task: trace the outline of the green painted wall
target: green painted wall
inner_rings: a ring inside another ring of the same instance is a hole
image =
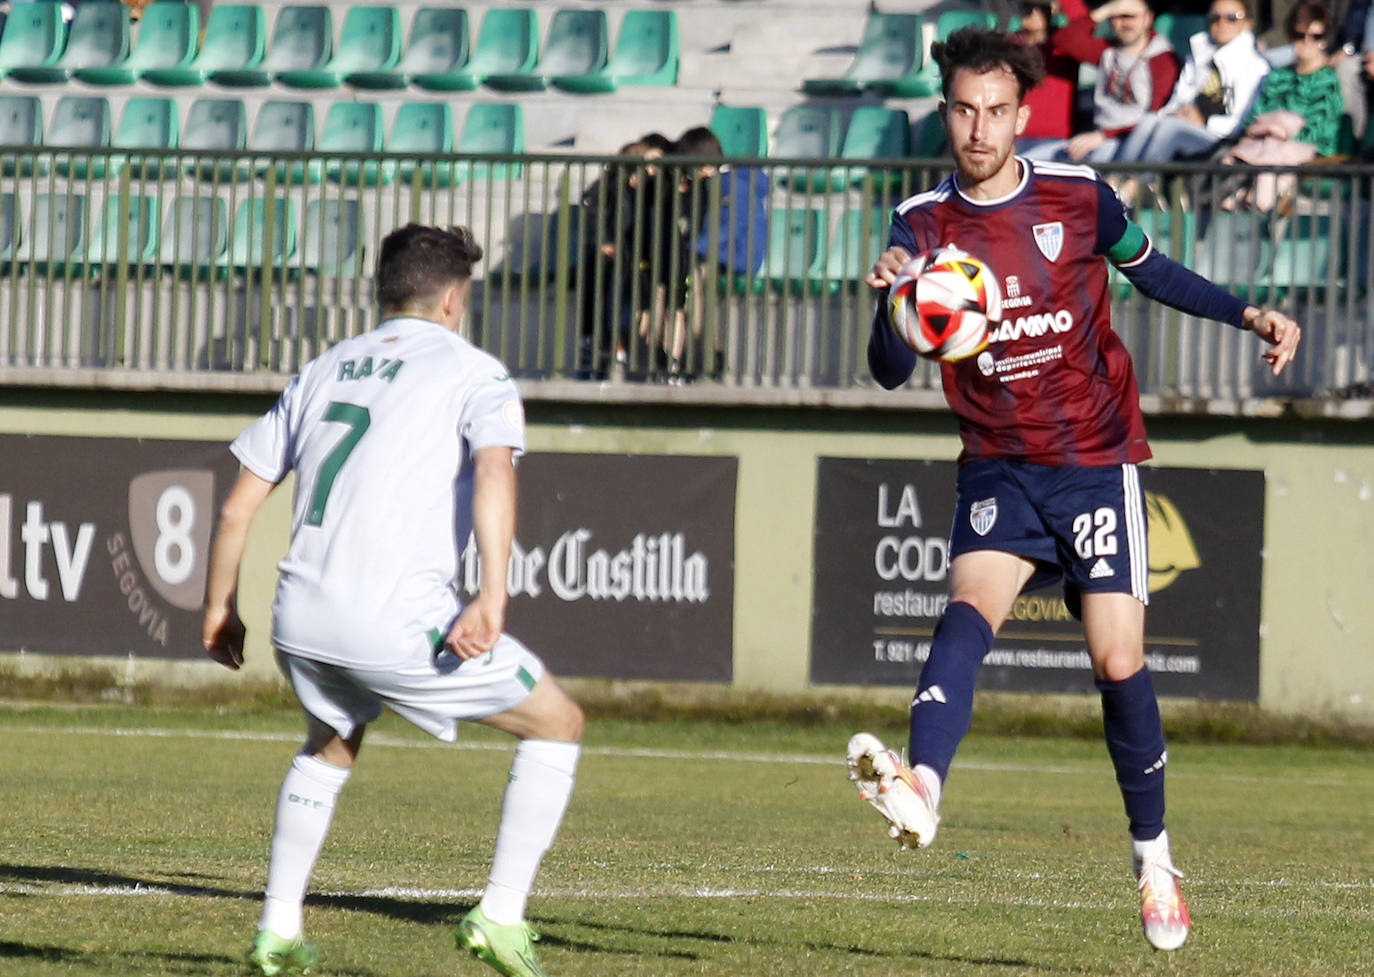
[[[1264,587],[1262,598],[1261,703],[1278,711],[1374,718],[1374,423],[1359,421],[1181,416],[1150,418],[1156,461],[1168,466],[1261,469],[1267,473]],[[736,455],[740,461],[736,552],[735,681],[742,688],[794,693],[807,687],[811,585],[811,541],[818,456],[953,458],[958,448],[952,420],[946,412],[831,408],[726,407],[686,403],[608,406],[532,401],[528,403],[531,451]],[[0,432],[99,436],[230,439],[270,403],[270,397],[9,389],[0,394]],[[273,674],[266,637],[275,563],[284,549],[290,494],[282,490],[272,499],[250,544],[241,590],[242,609],[250,628],[249,674]],[[230,677],[212,665],[118,661],[109,663],[180,682]],[[73,664],[30,655],[23,658],[33,667]],[[1238,510],[1235,519],[1259,517]]]

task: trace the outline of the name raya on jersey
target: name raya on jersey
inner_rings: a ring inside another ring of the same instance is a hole
[[[416,319],[394,319],[365,335],[344,341],[304,367],[272,408],[230,446],[246,469],[274,483],[295,470],[291,543],[281,564],[274,610],[273,644],[307,658],[360,667],[389,667],[430,654],[432,628],[447,629],[460,607],[457,591],[458,557],[471,529],[472,453],[489,446],[507,446],[522,454],[525,445],[523,414],[517,390],[503,364],[438,324]]]
[[[1011,457],[1041,464],[1103,465],[1145,461],[1150,456],[1130,354],[1111,327],[1106,258],[1124,269],[1145,261],[1151,246],[1145,234],[1129,220],[1113,190],[1088,166],[1022,161],[1022,181],[1010,195],[995,201],[974,201],[962,195],[951,175],[932,190],[907,199],[896,207],[889,242],[914,254],[942,245],[954,245],[985,260],[997,275],[1003,292],[1003,318],[986,350],[974,358],[941,367],[945,395],[959,419],[964,457]],[[886,328],[886,302],[879,309]]]

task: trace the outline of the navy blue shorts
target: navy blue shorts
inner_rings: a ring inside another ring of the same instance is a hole
[[[957,501],[949,557],[976,550],[994,550],[1012,553],[1036,561],[1037,567],[1025,589],[1031,590],[1064,580],[1066,602],[1077,617],[1082,592],[1124,592],[1148,604],[1148,555],[1147,520],[1137,466],[1133,465],[1082,467],[1045,466],[1004,459],[978,459],[962,465],[957,476]]]

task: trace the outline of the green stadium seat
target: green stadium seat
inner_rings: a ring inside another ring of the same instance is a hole
[[[129,8],[120,2],[91,2],[78,6],[67,35],[66,45],[60,57],[50,63],[13,67],[7,72],[10,79],[37,84],[56,84],[71,80],[78,70],[110,66],[121,62],[128,56],[130,39]]]
[[[245,104],[242,100],[231,98],[201,98],[193,101],[188,112],[181,138],[181,149],[195,151],[202,154],[203,158],[187,161],[187,172],[198,174],[201,178],[227,180],[236,176],[245,177],[249,171],[245,164],[221,158],[222,153],[243,151],[247,146],[248,123]]]
[[[43,143],[43,113],[42,102],[37,95],[0,95],[0,145],[12,147],[33,147],[36,151]],[[45,169],[45,161],[35,153],[7,153],[2,156],[4,175],[28,174]]]
[[[479,103],[471,104],[464,120],[455,153],[460,156],[486,153],[515,155],[524,152],[525,144],[523,112],[520,105],[511,103]],[[514,161],[487,162],[483,161],[463,161],[457,168],[457,174],[494,178],[519,177],[523,170],[522,164]]]
[[[408,183],[418,181],[421,187],[441,187],[453,185],[461,178],[452,159],[419,160],[418,156],[450,156],[454,148],[454,124],[450,106],[443,102],[408,102],[398,107],[387,146],[387,153],[401,159],[386,163],[402,181]]]
[[[1266,216],[1255,212],[1232,213],[1222,211],[1211,214],[1199,240],[1195,271],[1200,275],[1243,298],[1260,300],[1268,289],[1260,283],[1268,280],[1273,259],[1273,249],[1269,236]]]
[[[300,246],[290,261],[292,268],[302,272],[332,277],[357,275],[362,267],[365,226],[362,210],[357,200],[330,199],[312,199],[306,206],[300,230]]]
[[[177,148],[179,133],[178,107],[174,99],[162,97],[135,96],[126,101],[111,143],[113,148],[132,150],[169,150]],[[170,173],[178,167],[177,161],[166,154],[111,154],[108,171],[115,174],[126,165],[132,166],[132,176],[136,179],[160,179],[164,172]]]
[[[872,105],[863,105],[856,108],[851,116],[840,151],[840,158],[847,161],[888,160],[903,159],[911,153],[911,124],[908,114],[902,110]],[[837,190],[871,177],[878,186],[885,187],[901,182],[900,172],[874,170],[863,162],[857,162],[833,174],[831,188]]]
[[[400,61],[401,26],[399,9],[394,6],[353,6],[348,9],[343,25],[339,45],[328,62],[316,69],[279,72],[273,80],[288,87],[315,89],[338,88],[352,72],[391,72]]]
[[[914,128],[914,136],[911,153],[914,158],[923,159],[932,159],[940,157],[944,151],[946,140],[946,133],[943,121],[937,112],[932,111],[916,122]]]
[[[763,266],[752,282],[752,291],[761,292],[769,289],[794,295],[816,290],[819,282],[824,281],[827,252],[827,211],[822,208],[776,208],[769,215],[768,243]]]
[[[761,107],[728,106],[718,103],[712,110],[708,126],[721,142],[723,155],[727,158],[762,158],[769,154],[767,111]]]
[[[218,70],[211,75],[211,81],[229,87],[265,87],[283,73],[320,69],[332,55],[333,34],[330,7],[322,5],[288,5],[280,8],[265,55],[255,67]]]
[[[228,230],[227,208],[223,199],[212,195],[178,196],[172,204],[159,237],[158,263],[187,277],[202,279],[221,276],[228,263]]]
[[[463,69],[449,71],[443,75],[443,89],[430,84],[424,76],[415,76],[414,83],[421,87],[430,87],[446,91],[462,91],[475,89],[490,76],[496,74],[511,75],[529,72],[537,61],[539,52],[536,15],[534,9],[491,8],[484,14],[475,49]]]
[[[16,195],[12,192],[0,193],[0,274],[8,274],[11,269],[20,237],[20,225]]]
[[[107,199],[86,253],[86,260],[94,272],[99,274],[104,266],[123,264],[130,266],[152,265],[157,262],[160,210],[158,197],[150,195],[111,195]],[[125,235],[125,248],[120,247],[121,234]]]
[[[29,232],[21,241],[17,253],[17,260],[37,272],[52,272],[60,273],[83,265],[86,247],[87,198],[83,193],[38,193],[34,198],[32,219]]]
[[[554,13],[542,53],[536,63],[520,70],[489,73],[483,82],[488,86],[503,91],[542,91],[556,78],[581,76],[599,71],[605,66],[607,58],[607,19],[604,9],[591,9],[560,9]]]
[[[580,75],[555,78],[553,84],[563,90],[580,93],[606,93],[625,85],[670,86],[677,84],[680,56],[678,21],[674,11],[631,10],[624,14],[614,48],[604,68]]]
[[[830,292],[860,289],[864,276],[871,270],[876,259],[886,247],[889,230],[889,214],[884,209],[849,209],[842,213],[825,261],[824,270],[825,286]]]
[[[229,266],[236,270],[249,273],[286,267],[295,254],[298,222],[296,202],[292,198],[282,197],[270,199],[258,195],[240,201],[230,233]]]
[[[1154,30],[1168,40],[1181,61],[1186,60],[1190,50],[1189,39],[1192,35],[1207,30],[1206,13],[1189,14],[1166,11],[1155,16]]]
[[[1274,231],[1273,255],[1266,283],[1282,291],[1296,288],[1324,288],[1330,281],[1342,278],[1341,235],[1332,233],[1332,217],[1324,214],[1295,214],[1285,219],[1275,221],[1272,227]]]
[[[68,149],[102,150],[110,146],[112,131],[110,106],[107,98],[69,95],[59,99],[54,109],[46,140],[46,146]],[[90,170],[102,175],[106,164],[106,157],[79,153],[59,153],[53,158],[57,171],[63,175],[84,178]]]
[[[821,105],[803,104],[790,107],[783,112],[774,139],[772,156],[781,159],[803,159],[819,162],[833,159],[839,155],[843,134],[843,123],[838,109]],[[822,187],[832,178],[842,179],[842,175],[832,171],[797,167],[792,169],[784,168],[777,173],[779,183],[800,187],[814,186]]]
[[[220,71],[242,71],[255,69],[263,59],[266,47],[265,13],[262,7],[255,4],[216,4],[211,9],[199,50],[189,62],[181,66],[145,69],[140,76],[142,81],[167,87],[196,86],[204,84]]]
[[[381,154],[384,148],[385,130],[381,106],[374,102],[336,102],[328,109],[315,151],[324,156],[337,153],[360,153]],[[351,160],[325,159],[322,166],[311,165],[311,182],[318,182],[322,175],[332,182],[355,186],[374,186],[381,182],[389,182],[390,171],[383,168],[380,159]]]
[[[35,2],[12,4],[4,22],[3,33],[0,33],[0,74],[9,75],[17,68],[47,68],[61,57],[66,40],[66,31],[61,2]]]
[[[77,79],[90,84],[116,86],[133,85],[147,71],[161,69],[178,69],[186,67],[195,57],[200,27],[198,6],[181,2],[155,2],[146,7],[140,20],[136,37],[127,57],[121,61],[107,66],[79,68],[75,73]]]
[[[266,156],[284,153],[307,153],[315,148],[315,125],[313,107],[310,102],[273,100],[263,103],[259,110],[248,139],[247,149]],[[278,178],[299,182],[305,178],[306,165],[299,160],[275,164],[255,160],[254,165],[259,176],[274,168]]]
[[[938,15],[930,42],[946,40],[952,32],[967,26],[995,27],[997,18],[995,13],[968,9],[946,9]],[[922,97],[940,93],[941,85],[938,66],[930,55],[930,43],[923,43],[921,65],[915,75],[903,80],[901,95],[905,97]],[[931,34],[931,26],[928,21],[923,26],[923,36]],[[887,95],[882,86],[875,86],[875,90]]]
[[[923,20],[918,13],[874,13],[869,15],[858,50],[853,61],[840,78],[807,79],[801,86],[806,93],[825,95],[856,95],[867,89],[905,98],[913,94],[910,87],[916,84],[924,61]]]
[[[446,76],[463,68],[469,57],[470,32],[468,14],[464,8],[447,7],[443,8],[421,8],[415,12],[405,53],[394,67],[388,70],[354,70],[346,76],[347,83],[359,88],[382,90],[398,90],[414,85],[435,90],[448,90],[445,86]]]

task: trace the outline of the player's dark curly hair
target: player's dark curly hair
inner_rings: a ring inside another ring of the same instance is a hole
[[[382,310],[397,310],[433,302],[451,285],[471,279],[474,265],[483,257],[483,250],[469,229],[459,226],[445,228],[409,223],[387,235],[382,241],[376,269],[375,284],[376,301]]]
[[[940,68],[943,94],[947,99],[954,74],[960,68],[970,69],[981,74],[1001,68],[1010,72],[1016,80],[1018,87],[1018,99],[1023,100],[1028,92],[1040,82],[1045,73],[1042,56],[1035,46],[1024,44],[1011,35],[979,27],[964,27],[950,34],[946,41],[933,43],[931,53]]]

